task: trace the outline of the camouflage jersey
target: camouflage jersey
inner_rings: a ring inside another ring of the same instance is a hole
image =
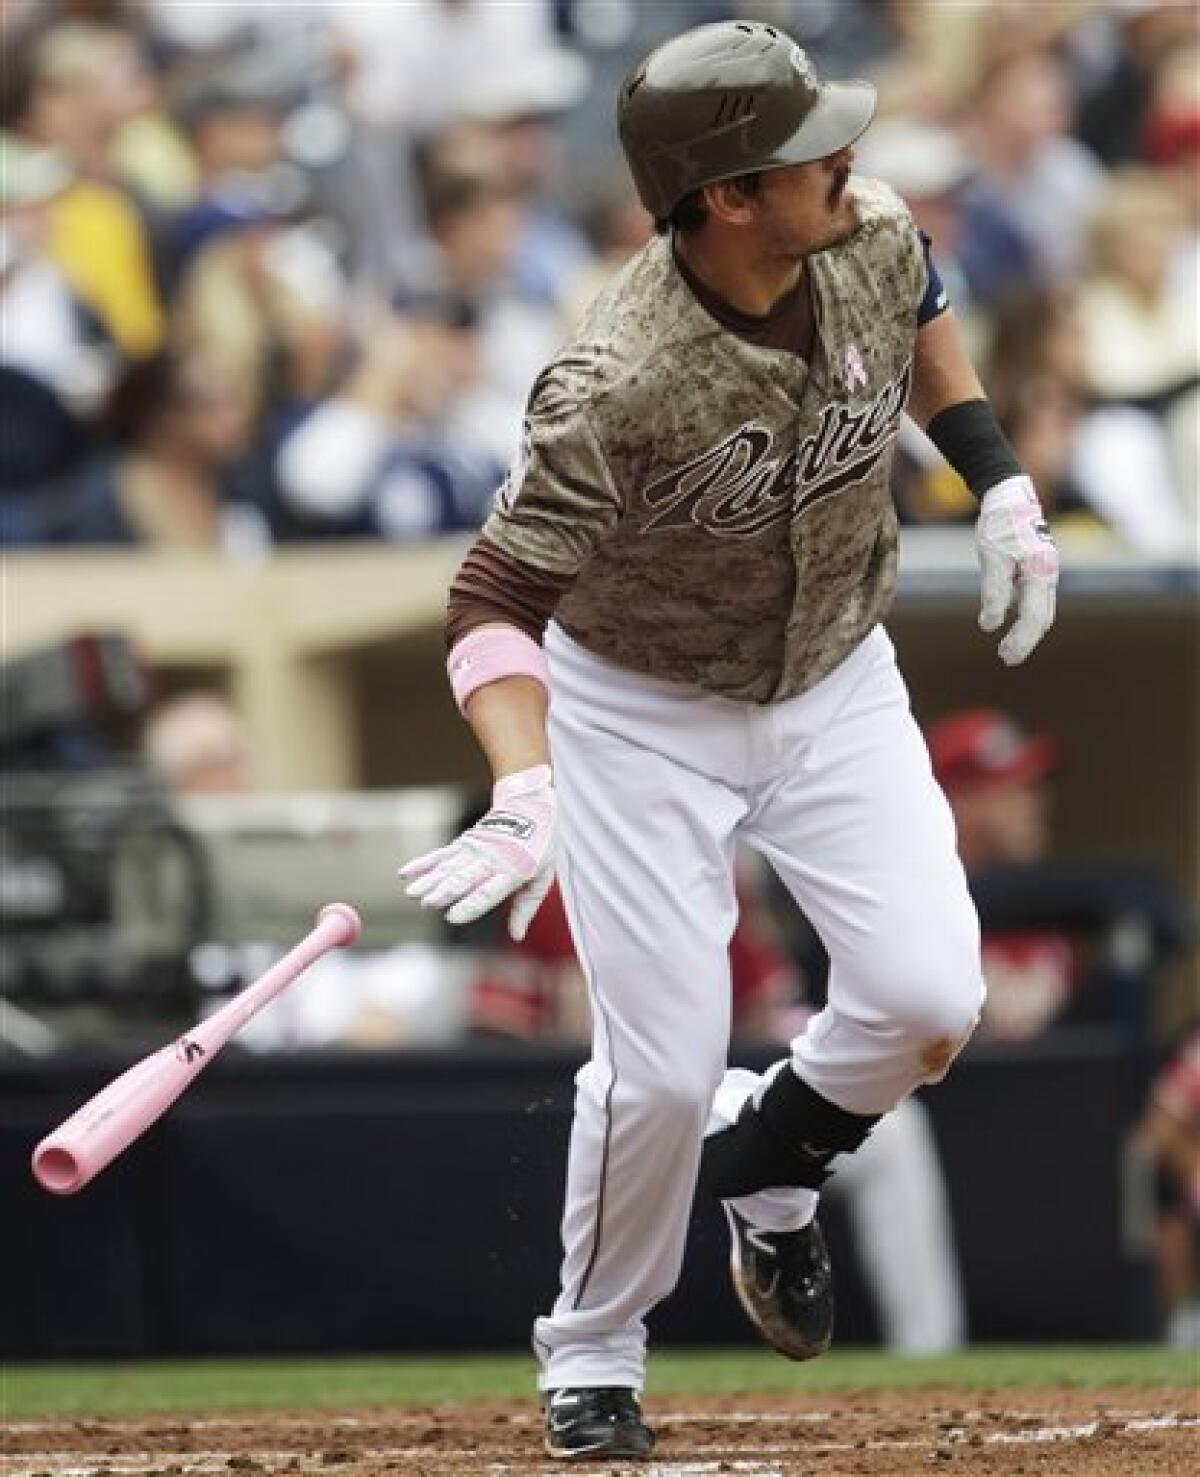
[[[888,483],[894,443],[910,387],[918,308],[928,273],[920,237],[906,208],[883,184],[857,178],[851,183],[860,226],[847,241],[807,258],[817,331],[809,364],[787,350],[758,347],[725,328],[700,304],[675,264],[669,238],[653,239],[603,290],[571,344],[542,372],[530,396],[522,453],[499,492],[483,535],[523,567],[571,581],[554,617],[576,641],[603,658],[653,677],[692,684],[733,699],[766,703],[801,694],[834,668],[884,615],[896,584],[897,526]]]

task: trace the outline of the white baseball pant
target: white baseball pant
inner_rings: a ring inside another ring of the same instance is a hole
[[[730,1019],[728,944],[736,919],[732,866],[736,839],[764,854],[820,934],[832,960],[827,1005],[792,1044],[791,1066],[814,1090],[852,1114],[884,1114],[923,1082],[939,1080],[975,1026],[984,996],[977,920],[956,853],[952,814],[937,784],[886,634],[879,627],[826,679],[800,697],[760,707],[643,676],[592,655],[552,623],[545,640],[551,675],[550,736],[555,782],[562,801],[560,879],[574,942],[589,985],[594,1021],[591,1059],[578,1075],[562,1231],[562,1288],[551,1314],[534,1325],[541,1386],[643,1386],[646,1314],[678,1281],[703,1134],[732,1122],[753,1083],[725,1071]],[[762,1230],[792,1229],[812,1216],[814,1191],[764,1191],[737,1203]]]

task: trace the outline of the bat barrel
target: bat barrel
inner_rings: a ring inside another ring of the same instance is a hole
[[[32,1162],[33,1173],[40,1184],[54,1194],[69,1195],[82,1188],[174,1103],[201,1068],[179,1057],[176,1047],[166,1047],[133,1065],[35,1146]]]
[[[323,953],[355,942],[363,926],[357,912],[347,904],[335,903],[323,908],[311,933],[263,977],[193,1031],[128,1069],[37,1145],[31,1160],[36,1181],[53,1194],[70,1195],[82,1188],[170,1108],[233,1033]]]

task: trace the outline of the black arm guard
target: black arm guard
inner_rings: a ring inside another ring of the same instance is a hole
[[[1009,477],[1023,474],[1015,452],[1002,431],[987,399],[963,401],[947,408],[933,417],[926,429],[928,436],[976,497],[981,497],[990,488]]]

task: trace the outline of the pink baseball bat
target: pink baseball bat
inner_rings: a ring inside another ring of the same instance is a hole
[[[167,1046],[139,1061],[110,1083],[37,1145],[32,1156],[33,1175],[46,1190],[59,1195],[74,1194],[89,1182],[169,1109],[236,1032],[318,959],[333,949],[354,943],[363,928],[359,914],[348,904],[332,903],[321,910],[315,927],[265,974],[203,1022]]]

